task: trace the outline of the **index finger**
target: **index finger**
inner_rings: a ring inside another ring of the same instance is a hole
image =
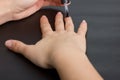
[[[45,36],[53,32],[53,31],[49,22],[46,16],[42,16],[40,20],[41,26],[40,25],[41,29],[41,33],[42,31],[43,36]]]

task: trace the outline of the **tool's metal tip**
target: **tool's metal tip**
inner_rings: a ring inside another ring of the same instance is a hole
[[[64,4],[65,16],[65,17],[69,17],[70,16],[69,13],[68,5],[72,2],[69,0],[61,0],[62,2],[62,4]]]
[[[65,7],[65,17],[69,17],[70,15],[69,14],[69,10],[67,4]]]

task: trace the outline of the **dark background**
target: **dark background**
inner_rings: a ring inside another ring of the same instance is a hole
[[[72,16],[75,25],[75,29],[76,31],[78,27],[80,22],[84,19],[88,22],[87,44],[87,53],[89,58],[93,64],[105,80],[120,80],[120,53],[120,0],[72,0],[72,4],[69,7],[71,16]],[[20,40],[28,44],[33,44],[37,42],[41,37],[41,35],[39,27],[39,19],[43,14],[48,16],[49,19],[52,26],[54,27],[54,17],[57,12],[57,10],[47,9],[43,9],[28,18],[19,21],[9,22],[1,26],[0,27],[0,80],[59,80],[59,78],[55,70],[46,70],[39,68],[38,67],[34,65],[22,56],[10,51],[5,48],[4,43],[7,39],[15,39]],[[58,7],[52,7],[56,9],[61,9],[62,11],[64,10]]]

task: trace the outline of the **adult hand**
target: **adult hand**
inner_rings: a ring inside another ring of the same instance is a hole
[[[61,13],[58,13],[56,16],[55,26],[56,30],[54,32],[51,28],[50,24],[45,16],[42,17],[40,21],[41,25],[42,35],[43,33],[43,38],[34,45],[27,45],[23,43],[20,41],[14,40],[10,40],[6,41],[5,45],[11,50],[12,50],[23,55],[35,64],[41,67],[46,68],[50,68],[48,67],[53,66],[52,64],[54,60],[52,60],[53,57],[61,54],[65,52],[71,52],[75,50],[77,50],[81,51],[79,52],[84,54],[86,51],[86,41],[85,36],[87,29],[87,24],[84,20],[81,24],[79,28],[77,33],[74,32],[74,27],[73,23],[71,19],[71,17],[66,18],[65,21],[65,25],[64,27],[63,16]]]
[[[31,15],[40,9],[41,7],[53,5],[54,6],[60,6],[61,4],[61,0],[0,0],[0,6],[1,4],[0,9],[0,10],[4,11],[2,13],[1,11],[0,14],[0,18],[4,18],[5,19],[0,19],[0,24],[2,24],[8,21],[14,20],[18,20],[29,16]],[[4,10],[5,12],[7,10],[8,11],[9,9],[9,13],[5,13]]]
[[[13,12],[12,18],[16,20],[16,19],[20,19],[28,16],[34,13],[40,9],[42,7],[52,5],[56,5],[57,6],[61,4],[60,1],[61,0],[11,0],[11,4],[12,14]]]

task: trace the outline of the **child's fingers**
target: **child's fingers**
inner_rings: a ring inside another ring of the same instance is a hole
[[[5,42],[5,46],[9,49],[15,52],[20,53],[24,55],[26,54],[31,50],[29,45],[27,45],[20,41],[16,40],[8,40]]]
[[[72,20],[71,17],[67,17],[66,19],[65,17],[65,25],[66,31],[74,31],[74,25]]]
[[[85,36],[87,31],[87,22],[84,20],[83,20],[78,29],[78,32],[76,32],[80,35]]]
[[[58,12],[55,19],[55,30],[58,32],[64,31],[64,27],[63,16],[61,12]]]
[[[46,16],[42,16],[40,20],[41,27],[40,25],[41,29],[41,31],[43,35],[49,34],[53,32],[53,31],[49,22]]]

